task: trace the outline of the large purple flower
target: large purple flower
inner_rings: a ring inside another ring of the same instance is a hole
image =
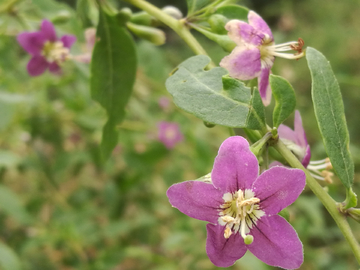
[[[279,136],[286,146],[292,151],[294,155],[296,155],[301,162],[304,167],[308,166],[310,161],[311,155],[310,147],[307,141],[306,135],[303,126],[301,116],[299,111],[296,111],[294,121],[294,130],[285,125],[281,124],[278,128],[278,132]]]
[[[17,39],[19,43],[32,57],[28,63],[27,68],[28,71],[31,76],[37,76],[43,73],[47,69],[53,73],[60,73],[60,64],[69,58],[69,51],[72,45],[76,41],[76,37],[72,35],[65,35],[58,39],[53,24],[47,20],[43,20],[39,31],[35,32],[24,32],[18,35]]]
[[[304,56],[304,52],[302,52],[303,41],[300,39],[296,42],[294,41],[282,44],[275,45],[273,36],[269,27],[263,19],[254,11],[250,11],[248,15],[248,23],[238,20],[230,20],[225,26],[229,36],[237,45],[232,52],[221,60],[220,66],[228,70],[230,76],[242,80],[249,80],[257,77],[259,90],[263,103],[267,106],[271,100],[271,89],[269,85],[269,76],[271,68],[276,57],[281,57],[289,59],[298,59]],[[283,51],[296,50],[296,54],[283,53]]]
[[[269,265],[290,269],[299,268],[303,261],[303,248],[296,232],[286,220],[277,214],[283,209],[294,202],[305,187],[305,173],[300,170],[277,166],[265,171],[259,177],[259,167],[257,159],[254,154],[250,151],[248,142],[241,136],[233,136],[223,142],[216,157],[211,175],[212,184],[200,181],[188,181],[175,184],[168,189],[167,195],[171,204],[185,214],[194,218],[210,222],[207,226],[208,237],[207,235],[206,251],[211,261],[218,267],[227,267],[232,265],[249,250],[258,258]]]

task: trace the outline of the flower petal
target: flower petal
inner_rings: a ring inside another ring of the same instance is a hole
[[[275,166],[264,172],[257,178],[253,185],[253,190],[256,197],[260,199],[260,204],[261,210],[265,211],[266,215],[273,215],[279,213],[283,209],[293,203],[298,197],[301,193],[305,187],[305,181],[306,177],[304,172],[299,169],[292,169],[280,166]]]
[[[295,112],[294,125],[294,131],[297,135],[297,142],[299,145],[304,147],[308,145],[306,135],[304,130],[300,113],[297,109]]]
[[[224,236],[224,232],[225,226],[209,224],[207,224],[207,232],[206,251],[209,258],[211,262],[215,265],[219,267],[228,267],[234,264],[236,260],[240,259],[246,253],[247,249],[242,238],[239,233],[233,234],[227,240]]]
[[[259,259],[266,263],[266,264],[287,269],[296,269],[300,267],[303,262],[303,247],[301,241],[300,241],[296,232],[290,224],[283,218],[277,215],[269,217],[263,217],[257,221],[256,227],[251,230],[251,234],[254,238],[254,242],[246,247]]]
[[[45,41],[45,40],[42,34],[38,32],[34,32],[30,33],[25,32],[23,33],[22,33],[17,36],[17,40],[19,43],[29,54],[34,55],[40,54],[43,48]]]
[[[43,20],[41,26],[41,32],[47,40],[52,41],[50,42],[55,42],[57,39],[55,29],[53,25],[50,21],[46,20]]]
[[[225,140],[220,147],[217,157],[215,159],[211,176],[214,186],[225,192],[229,192],[233,193],[241,189],[249,189],[258,176],[259,170],[257,158],[255,156],[249,149],[249,145],[246,139],[240,136],[233,136]]]
[[[49,64],[43,56],[39,55],[34,55],[30,60],[27,65],[27,69],[30,76],[36,76],[40,75],[45,72],[45,71],[49,66]]]
[[[248,20],[250,25],[260,32],[267,34],[273,41],[273,36],[271,30],[267,24],[258,14],[253,11],[250,11],[248,14]]]
[[[218,210],[220,205],[223,204],[223,198],[222,200],[223,192],[215,188],[212,184],[199,181],[187,181],[172,185],[167,191],[167,195],[172,206],[177,208],[181,212],[189,216],[200,220],[204,220],[212,223],[217,224],[219,216],[219,212]]]
[[[68,48],[69,50],[73,44],[76,40],[76,37],[72,35],[65,35],[63,36],[62,36],[60,40],[63,42],[64,47]]]
[[[231,20],[225,25],[225,29],[229,32],[228,33],[229,38],[235,42],[239,46],[248,44],[249,45],[254,45],[256,46],[261,45],[265,36],[264,34],[256,30],[255,28],[248,24],[242,21],[238,20]]]
[[[59,65],[55,62],[54,62],[50,64],[49,65],[49,71],[55,74],[59,75],[61,73],[61,69]]]
[[[304,157],[302,161],[302,165],[306,168],[308,166],[310,162],[311,156],[310,146],[308,144],[305,151],[305,153]]]
[[[270,71],[271,67],[267,68],[265,68],[261,70],[260,76],[258,78],[258,84],[260,95],[262,99],[264,106],[268,106],[270,104],[271,100],[271,95],[272,93],[271,88],[269,83],[269,79]]]
[[[255,47],[237,46],[231,53],[231,54],[223,58],[220,63],[220,66],[228,70],[231,77],[236,78],[242,80],[248,80],[252,79],[256,77],[260,74],[261,68],[261,58],[259,49]]]
[[[297,137],[298,137],[296,133],[292,129],[285,125],[281,124],[278,128],[278,134],[281,139],[285,139],[291,141],[295,143],[297,142]]]

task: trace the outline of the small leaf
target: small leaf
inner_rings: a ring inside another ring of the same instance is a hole
[[[220,14],[224,16],[228,19],[230,20],[235,19],[246,21],[248,15],[249,9],[246,8],[238,5],[225,5],[227,6],[222,6],[216,9],[215,14]]]
[[[108,121],[103,130],[103,135],[101,145],[102,154],[105,161],[110,155],[117,143],[118,137],[118,133],[115,126],[122,121],[125,115],[125,107],[130,97],[135,79],[137,62],[136,57],[135,44],[125,28],[118,25],[114,16],[110,16],[100,9],[100,19],[97,31],[97,36],[98,40],[95,45],[91,63],[91,90],[92,98],[100,103],[106,109],[108,116]]]
[[[209,56],[200,55],[189,58],[180,65],[177,70],[166,82],[166,89],[173,95],[175,104],[184,110],[193,114],[199,118],[209,123],[221,125],[229,127],[240,127],[259,128],[264,125],[263,117],[257,113],[258,106],[257,98],[255,101],[257,106],[251,107],[252,100],[251,90],[238,80],[223,75],[227,74],[226,70],[220,67],[213,68],[205,72],[204,68],[210,61]],[[254,122],[254,118],[258,119],[257,123]],[[251,111],[252,115],[248,115]]]
[[[247,124],[247,128],[251,129],[255,129],[258,130],[263,128],[264,127],[265,119],[265,109],[259,92],[257,88],[255,88],[253,92],[251,103],[251,109],[249,114],[248,115]]]
[[[334,169],[337,175],[344,185],[348,188],[352,185],[354,176],[354,165],[349,150],[349,136],[345,116],[342,98],[339,86],[331,67],[325,56],[318,51],[310,47],[308,47],[306,51],[306,56],[312,79],[312,96],[315,114],[323,140],[326,151],[330,159]]]
[[[273,113],[273,123],[274,127],[277,127],[293,113],[295,109],[296,105],[296,99],[294,90],[288,81],[282,77],[271,74],[270,77],[270,84],[274,97],[276,104]]]
[[[1,242],[0,243],[0,269],[5,270],[19,270],[23,269],[21,262],[18,256],[10,247],[5,244]]]
[[[188,14],[188,16],[205,6],[210,4],[211,3],[215,1],[213,0],[187,0]]]
[[[19,222],[25,225],[29,224],[33,221],[31,217],[26,210],[22,204],[19,197],[10,189],[5,186],[1,185],[0,188],[0,210],[5,212],[8,216],[10,216],[15,219]]]

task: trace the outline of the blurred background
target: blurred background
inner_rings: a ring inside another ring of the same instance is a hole
[[[89,65],[72,62],[64,63],[62,77],[47,73],[34,78],[27,74],[26,67],[29,57],[16,41],[16,35],[24,31],[37,30],[43,18],[54,21],[58,36],[67,33],[77,35],[78,41],[72,50],[72,54],[82,54],[85,50],[84,30],[95,22],[82,18],[84,10],[73,0],[60,1],[50,0],[1,0],[0,7],[0,269],[59,270],[138,270],[216,269],[207,257],[205,250],[206,233],[205,222],[189,218],[170,206],[165,193],[168,187],[177,182],[196,179],[210,172],[219,146],[229,135],[226,127],[206,128],[202,121],[176,108],[165,88],[164,83],[170,72],[180,63],[193,54],[171,30],[165,28],[167,43],[158,47],[136,37],[139,67],[134,92],[127,107],[127,118],[119,127],[119,143],[109,160],[105,163],[101,161],[99,149],[102,128],[106,120],[106,113],[89,95]],[[360,132],[359,126],[360,82],[360,1],[312,0],[293,1],[285,0],[251,0],[237,2],[260,14],[272,28],[276,43],[286,42],[301,37],[307,46],[311,46],[322,52],[330,62],[339,81],[343,96],[351,141],[351,148],[356,168],[354,191],[359,194]],[[289,207],[290,219],[304,245],[305,261],[300,269],[308,270],[315,269],[359,269],[356,261],[333,220],[310,190],[306,189],[296,202]],[[276,59],[272,72],[290,80],[294,88],[314,160],[326,157],[314,115],[310,93],[311,81],[305,58],[295,61]],[[172,149],[167,149],[158,139],[157,123],[161,121],[177,122],[185,138]],[[248,253],[229,269],[274,269]],[[226,53],[213,42],[196,34],[217,64]],[[332,185],[323,183],[336,200],[341,201],[345,199],[345,190],[337,178]],[[160,7],[174,4],[186,15],[186,1],[150,1]],[[355,235],[360,241],[360,226],[350,220]],[[167,106],[159,106],[159,99],[169,98],[170,102]],[[14,3],[11,10],[1,9],[8,3]],[[293,128],[293,119],[288,119],[287,124]],[[128,5],[114,1],[120,8]]]

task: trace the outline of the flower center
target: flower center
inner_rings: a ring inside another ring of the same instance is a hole
[[[218,221],[220,225],[225,226],[224,235],[225,238],[229,238],[231,234],[239,232],[244,240],[245,244],[251,244],[253,240],[253,236],[249,235],[250,231],[256,224],[259,219],[266,213],[261,210],[259,204],[261,199],[256,198],[252,190],[247,189],[245,190],[239,190],[234,193],[225,193],[223,196],[224,203],[219,207],[223,210],[220,211]]]
[[[297,41],[293,41],[281,44],[276,45],[270,37],[266,35],[263,40],[260,48],[261,60],[263,67],[271,68],[269,67],[271,67],[273,62],[274,62],[274,57],[280,57],[288,59],[297,59],[302,58],[305,54],[302,49],[304,42],[300,37]],[[286,53],[282,53],[286,51],[296,51],[296,53],[294,54]]]
[[[172,128],[167,128],[169,129],[166,129],[165,133],[165,137],[169,140],[174,140],[176,138],[177,132],[176,130]]]
[[[59,41],[54,42],[46,41],[43,48],[42,53],[42,54],[46,59],[49,63],[55,62],[58,64],[66,60],[70,57],[69,50],[68,48],[64,47],[64,46],[63,42]]]

